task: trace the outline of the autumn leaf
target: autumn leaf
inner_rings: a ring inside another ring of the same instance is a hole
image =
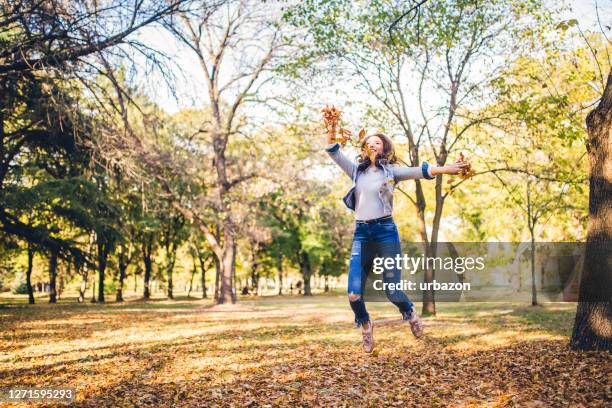
[[[346,142],[351,141],[351,137],[352,133],[348,130],[341,127],[338,131],[340,137],[337,137],[335,140],[339,142],[344,146]]]
[[[366,136],[366,132],[365,129],[362,128],[359,133],[358,136],[358,141],[361,142],[364,138]]]
[[[374,163],[376,158],[376,154],[371,150],[367,144],[365,146],[364,144],[364,149],[366,153],[366,154],[372,163]]]

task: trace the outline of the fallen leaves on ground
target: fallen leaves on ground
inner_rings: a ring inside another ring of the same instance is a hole
[[[0,388],[19,386],[65,386],[77,388],[77,399],[71,406],[89,407],[154,406],[198,407],[203,406],[442,406],[460,407],[551,406],[604,406],[609,403],[612,360],[609,353],[580,353],[568,349],[568,336],[575,305],[559,304],[535,309],[509,304],[440,304],[438,317],[425,319],[425,340],[416,340],[391,304],[367,304],[375,320],[376,352],[368,356],[361,351],[360,332],[352,326],[352,313],[343,297],[287,298],[244,302],[237,305],[213,306],[202,300],[131,302],[121,305],[46,305],[0,309],[2,328],[0,347]]]

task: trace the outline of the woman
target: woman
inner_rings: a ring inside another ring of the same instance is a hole
[[[349,303],[355,315],[355,325],[362,328],[363,348],[365,352],[372,352],[374,346],[373,333],[373,324],[366,309],[363,294],[367,275],[372,265],[374,251],[378,256],[395,258],[401,251],[398,231],[392,217],[394,187],[397,182],[410,179],[434,179],[437,174],[458,174],[468,163],[458,162],[452,165],[440,167],[431,167],[426,161],[419,167],[405,167],[396,165],[397,160],[392,141],[385,135],[379,133],[364,137],[360,146],[361,152],[356,164],[341,153],[339,143],[333,143],[333,134],[328,134],[326,150],[330,156],[353,181],[353,187],[343,200],[347,206],[355,212],[356,227],[354,233],[349,267],[348,288]],[[403,319],[410,323],[412,332],[417,338],[423,335],[423,326],[411,302],[403,291],[386,290],[386,294],[390,301],[396,305],[402,314]],[[384,282],[399,282],[402,273],[397,268],[383,274]]]

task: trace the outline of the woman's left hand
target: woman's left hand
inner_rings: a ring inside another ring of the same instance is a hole
[[[429,171],[433,177],[439,174],[458,174],[465,170],[469,167],[469,163],[462,161],[457,161],[456,163],[447,166],[437,167],[431,167]]]
[[[451,165],[444,166],[444,169],[443,174],[447,174],[454,175],[458,174],[468,168],[469,164],[467,162],[457,161],[457,162]]]

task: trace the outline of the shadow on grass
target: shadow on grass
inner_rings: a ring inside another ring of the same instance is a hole
[[[575,313],[575,308],[568,310],[550,310],[550,308],[539,306],[534,307],[528,306],[515,309],[512,314],[520,319],[520,321],[530,326],[536,327],[549,333],[560,335],[569,336],[571,333],[574,321]]]

